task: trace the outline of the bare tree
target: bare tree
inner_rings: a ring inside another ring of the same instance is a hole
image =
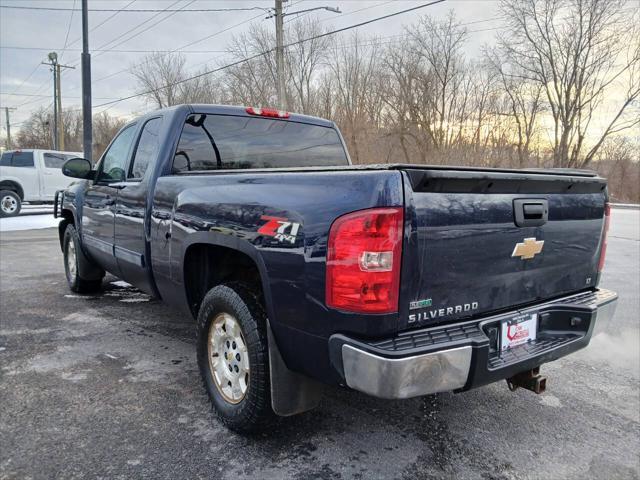
[[[132,66],[131,72],[137,80],[140,92],[144,92],[144,96],[159,108],[170,106],[180,103],[179,95],[180,89],[179,82],[184,79],[186,73],[184,68],[186,60],[184,56],[179,54],[171,54],[153,53],[145,57],[143,61]]]
[[[525,75],[517,74],[513,71],[508,72],[498,50],[494,49],[486,49],[485,55],[489,68],[496,76],[501,88],[506,106],[505,111],[500,110],[499,115],[504,114],[510,118],[516,135],[515,142],[518,158],[518,166],[523,167],[528,165],[531,145],[538,130],[539,118],[543,107],[542,105],[543,85],[527,80]]]
[[[331,37],[317,37],[326,31],[314,17],[308,17],[288,23],[292,26],[285,32],[288,43],[295,44],[285,50],[285,57],[288,85],[288,108],[308,115],[317,109],[316,87],[314,83],[320,69],[325,62],[332,42]],[[302,42],[307,39],[311,40]]]
[[[226,70],[224,77],[230,96],[236,103],[263,106],[275,105],[277,101],[275,50],[275,35],[271,28],[260,25],[254,25],[246,32],[233,38],[228,49],[232,62],[250,59]],[[327,55],[331,41],[329,37],[315,38],[325,31],[314,17],[289,22],[285,32],[285,43],[292,45],[285,49],[285,93],[288,109],[308,114],[316,111],[316,81]]]
[[[554,125],[551,141],[555,166],[584,167],[590,163],[607,137],[638,125],[640,118],[637,114],[624,115],[640,95],[637,71],[640,56],[638,28],[630,20],[635,17],[624,12],[625,1],[619,0],[503,0],[501,5],[508,22],[505,31],[499,35],[499,46],[505,65],[506,75],[539,85],[545,93],[545,99],[552,116]],[[602,120],[604,102],[613,100],[612,90],[620,87],[620,82],[630,79],[628,87],[618,102],[610,119],[597,135],[590,148],[586,146],[588,136],[596,133],[595,119]]]
[[[447,148],[461,138],[468,113],[469,89],[469,78],[463,53],[464,44],[467,38],[467,31],[457,20],[452,11],[443,21],[437,21],[426,15],[408,29],[412,43],[410,48],[414,48],[423,63],[418,82],[420,96],[418,101],[421,126],[429,133],[433,145],[439,149]]]
[[[124,126],[126,120],[112,116],[105,112],[104,111],[99,114],[93,115],[93,158],[97,161],[118,131]]]
[[[360,151],[361,147],[358,137],[368,128],[373,105],[371,94],[377,86],[376,77],[379,67],[380,46],[376,43],[364,45],[360,36],[354,34],[351,38],[351,45],[341,42],[334,45],[329,67],[333,81],[334,91],[334,101],[336,105],[335,117],[342,129],[350,149],[352,158],[355,163],[365,163]]]
[[[42,108],[33,112],[28,119],[22,126],[16,137],[16,145],[22,148],[34,148],[49,149],[53,148],[53,116],[52,111]],[[110,116],[106,111],[93,116],[93,138],[94,158],[98,159],[104,150],[121,127],[125,124],[125,120]],[[82,112],[76,109],[68,109],[63,111],[63,120],[65,143],[65,150],[70,151],[82,151],[83,134]]]
[[[276,104],[276,69],[274,49],[275,43],[275,34],[265,27],[252,25],[247,32],[233,37],[227,50],[231,59],[230,63],[241,61],[241,63],[225,70],[223,80],[233,103],[260,106],[270,106]],[[258,57],[247,61],[243,61],[257,55]]]
[[[22,148],[32,148],[49,149],[53,147],[53,112],[43,107],[35,110],[23,124],[18,132],[14,141],[15,146]]]

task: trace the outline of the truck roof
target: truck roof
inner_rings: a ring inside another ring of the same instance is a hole
[[[5,150],[1,153],[25,152],[40,152],[38,151],[45,152],[65,154],[69,155],[70,154],[78,154],[82,156],[83,152],[68,151],[59,151],[51,149],[44,149],[22,148],[18,148],[16,149]]]
[[[158,110],[147,115],[176,110],[187,107],[192,113],[199,113],[221,115],[228,115],[254,117],[247,112],[247,106],[241,106],[218,105],[210,104],[185,104],[165,108]],[[286,119],[280,119],[283,121],[291,121],[305,123],[332,128],[335,127],[334,122],[322,118],[289,112],[290,116]]]

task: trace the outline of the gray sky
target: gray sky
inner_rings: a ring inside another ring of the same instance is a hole
[[[90,12],[90,46],[92,53],[93,105],[136,93],[136,84],[128,69],[145,55],[144,51],[173,50],[195,42],[180,51],[186,55],[188,71],[200,70],[205,65],[215,66],[225,59],[224,50],[231,37],[247,29],[252,21],[273,26],[274,19],[266,20],[263,11],[226,12],[138,13],[119,13],[100,26],[113,12]],[[62,64],[77,65],[76,70],[68,70],[62,77],[62,92],[63,108],[80,107],[81,83],[80,78],[81,12],[28,10],[0,9],[0,106],[19,107],[11,115],[12,130],[17,131],[33,109],[52,104],[52,75],[47,66],[40,64],[50,51],[57,51]],[[364,35],[386,37],[402,33],[404,25],[414,22],[420,14],[428,14],[434,17],[444,17],[449,10],[454,10],[461,22],[478,22],[467,26],[470,31],[468,53],[471,58],[478,55],[481,44],[491,42],[500,24],[497,2],[490,0],[447,0],[442,3],[339,34],[345,36],[357,31]],[[288,0],[285,8],[290,12],[320,6],[340,7],[342,14],[323,11],[313,13],[325,24],[334,28],[344,27],[425,3],[429,1],[401,0]],[[245,0],[132,0],[89,0],[89,9],[119,9],[129,5],[129,9],[208,8],[273,7],[274,1]],[[11,5],[68,8],[81,6],[79,0],[1,0],[0,5]],[[139,98],[117,103],[108,110],[110,114],[125,116],[146,111],[150,108]],[[96,107],[94,113],[104,110]],[[4,132],[4,114],[1,122]],[[225,29],[230,30],[210,36]]]

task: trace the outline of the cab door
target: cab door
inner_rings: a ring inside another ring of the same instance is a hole
[[[114,253],[114,225],[116,201],[120,187],[119,183],[125,180],[134,138],[135,124],[131,124],[124,127],[113,140],[103,155],[98,166],[95,180],[90,185],[85,192],[82,215],[82,236],[83,244],[92,256],[104,269],[117,276],[121,276]]]
[[[56,152],[42,152],[42,184],[43,196],[48,199],[53,199],[56,191],[67,188],[72,181],[73,180],[63,174],[61,169],[65,161],[76,156],[77,155],[69,155]]]
[[[152,176],[157,159],[159,146],[159,134],[162,123],[162,116],[146,120],[142,127],[133,151],[131,164],[128,170],[126,181],[118,183],[119,190],[116,202],[115,217],[115,256],[123,279],[148,293],[154,294],[152,283],[147,245],[149,236],[147,214],[149,206],[147,202]]]

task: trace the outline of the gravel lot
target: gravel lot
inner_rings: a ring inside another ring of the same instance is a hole
[[[444,394],[398,402],[378,400],[337,388],[328,389],[320,409],[281,421],[273,431],[254,437],[242,437],[226,430],[215,419],[201,385],[195,359],[194,321],[108,276],[103,293],[93,296],[74,295],[66,287],[56,229],[3,232],[0,238],[0,478],[269,478],[333,479],[338,478],[451,478],[638,479],[640,474],[640,333],[638,312],[640,305],[640,210],[613,210],[606,271],[601,285],[620,294],[615,329],[596,336],[588,348],[541,369],[548,378],[548,392],[539,396],[527,391],[509,392],[504,382],[458,395]]]

